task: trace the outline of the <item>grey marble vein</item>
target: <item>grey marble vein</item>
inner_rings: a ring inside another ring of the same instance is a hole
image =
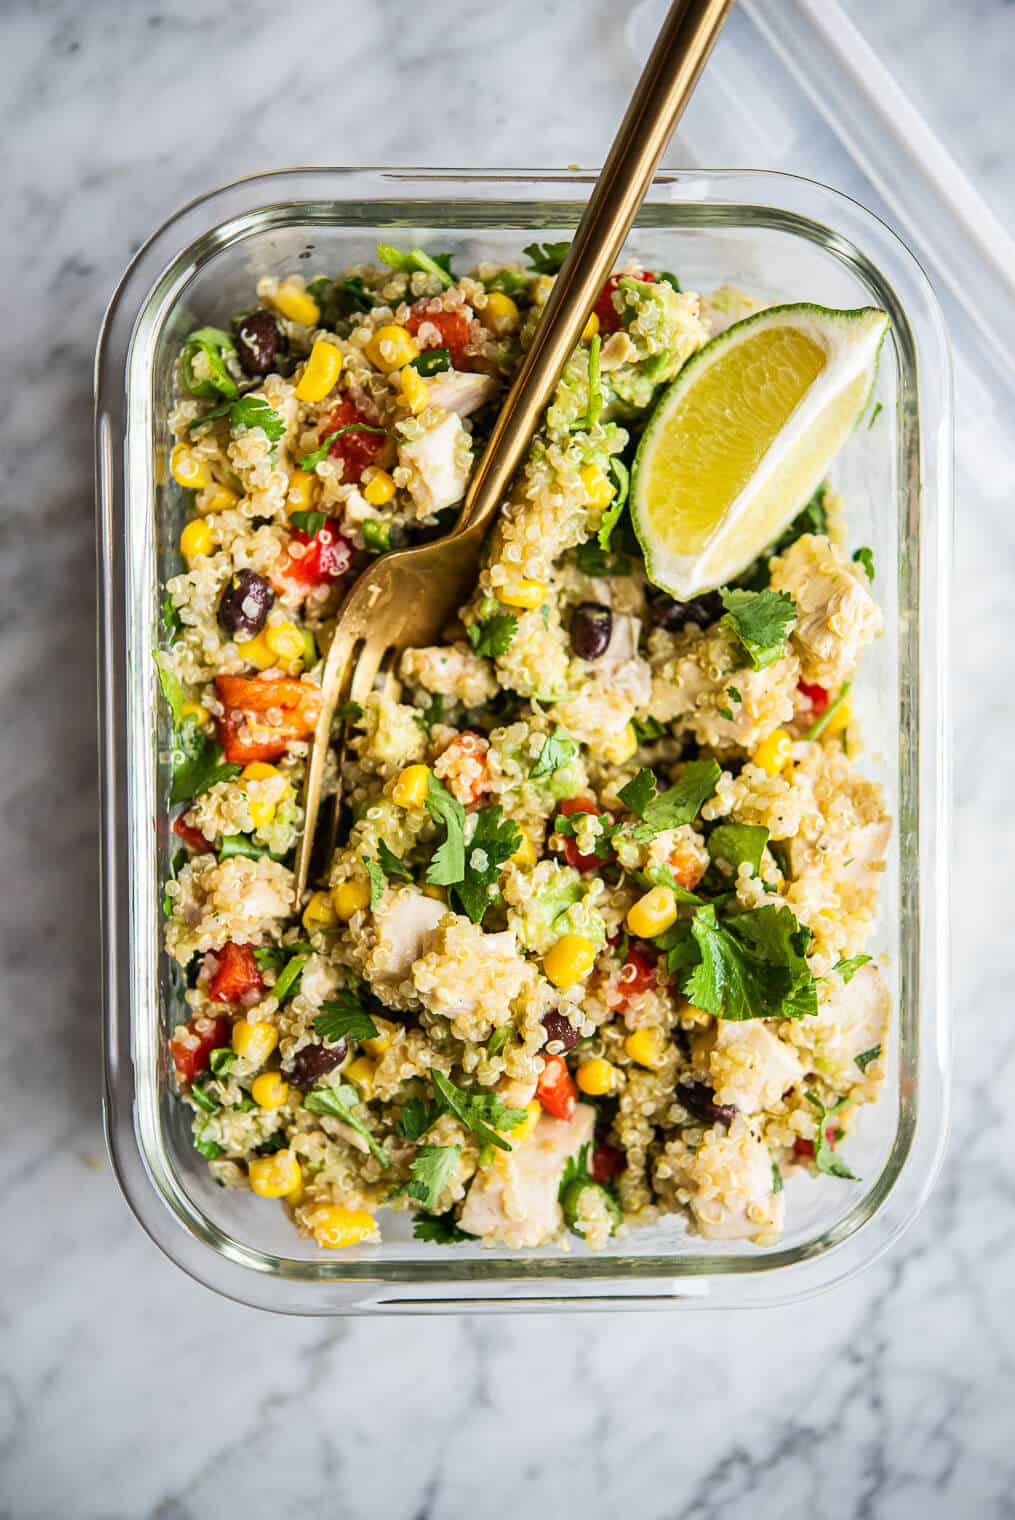
[[[956,1102],[948,1163],[930,1204],[900,1246],[860,1278],[817,1300],[761,1313],[325,1322],[275,1319],[218,1299],[180,1274],[147,1240],[120,1201],[100,1132],[90,367],[100,315],[126,260],[149,232],[187,198],[237,175],[296,162],[597,163],[638,69],[628,40],[631,0],[405,3],[160,0],[9,0],[0,10],[4,60],[0,88],[5,164],[0,242],[5,383],[0,389],[0,699],[7,723],[0,800],[5,882],[0,913],[4,1015],[0,1032],[0,1172],[4,1229],[0,1340],[0,1514],[19,1520],[198,1520],[322,1513],[334,1520],[497,1520],[516,1515],[638,1516],[648,1520],[789,1520],[946,1520],[1014,1514],[1015,1448],[1015,1168],[1009,1130],[1015,1071],[1008,881],[1015,831],[1005,789],[1015,743],[1009,652],[1015,560],[1010,461],[1000,455],[973,376],[960,376],[960,500],[953,652],[956,693]],[[847,0],[848,8],[1003,219],[1015,214],[1010,83],[1015,67],[1015,7],[1000,0]],[[829,136],[790,145],[800,173],[829,173]]]

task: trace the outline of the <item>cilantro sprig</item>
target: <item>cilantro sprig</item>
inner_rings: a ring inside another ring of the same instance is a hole
[[[764,669],[784,654],[787,639],[796,621],[796,604],[788,594],[769,590],[755,591],[723,588],[719,593],[726,612],[719,623],[737,640],[749,664],[756,670]]]
[[[529,779],[535,779],[551,776],[557,771],[564,768],[577,757],[580,747],[563,726],[558,723],[550,734],[545,738],[538,754],[529,772]]]
[[[474,924],[481,924],[486,910],[501,898],[498,882],[502,867],[522,844],[522,831],[514,821],[503,817],[500,805],[494,804],[481,809],[476,816],[476,828],[466,849],[462,881],[452,886],[451,891]]]
[[[505,653],[513,640],[518,628],[518,617],[511,613],[495,613],[486,618],[467,625],[466,632],[473,651],[477,656],[494,658]]]
[[[327,456],[330,448],[337,439],[348,433],[359,432],[386,436],[387,432],[386,428],[360,423],[348,423],[328,433],[321,441],[318,448],[300,457],[298,464],[299,469],[305,472],[312,473]]]
[[[719,1018],[738,1021],[756,1018],[796,1018],[817,1012],[816,981],[804,958],[812,933],[799,923],[789,908],[770,905],[719,919],[714,902],[697,908],[689,927],[700,960],[683,980],[682,990],[692,1003]],[[673,946],[685,968],[694,951],[686,937]]]
[[[818,1126],[814,1144],[814,1163],[818,1170],[827,1175],[854,1181],[859,1180],[835,1150],[834,1146],[838,1135],[834,1125],[829,1126],[829,1121],[851,1104],[848,1095],[839,1099],[827,1109],[815,1093],[808,1091],[805,1096],[818,1112]],[[831,1139],[828,1132],[831,1127],[832,1131]]]
[[[713,759],[689,762],[674,785],[657,795],[655,778],[651,770],[643,769],[617,793],[628,808],[640,821],[632,831],[632,838],[637,842],[647,842],[663,831],[693,822],[703,804],[713,793],[721,775],[721,767]]]
[[[405,1189],[406,1195],[423,1206],[424,1210],[432,1214],[436,1208],[441,1196],[452,1179],[462,1152],[462,1147],[457,1145],[441,1146],[426,1144],[419,1147],[410,1165],[410,1180]]]
[[[431,772],[428,782],[427,808],[433,820],[445,828],[445,837],[433,855],[425,879],[430,885],[450,886],[463,881],[465,872],[464,807]]]
[[[303,1107],[313,1113],[331,1116],[348,1125],[366,1141],[371,1155],[387,1170],[392,1164],[390,1155],[375,1139],[367,1125],[356,1116],[354,1109],[360,1104],[360,1096],[353,1087],[345,1085],[334,1087],[317,1087],[304,1097]]]
[[[204,732],[196,718],[183,712],[186,697],[182,684],[174,673],[158,661],[157,670],[160,687],[171,716],[171,741],[170,760],[172,776],[169,801],[173,804],[189,801],[219,781],[231,780],[240,773],[242,766],[225,762],[223,749]]]
[[[470,1093],[459,1088],[441,1071],[433,1068],[428,1074],[442,1105],[441,1111],[451,1113],[485,1143],[508,1152],[513,1148],[498,1131],[515,1129],[526,1120],[526,1110],[506,1107],[495,1093]]]
[[[570,241],[543,242],[534,242],[524,247],[523,252],[534,272],[542,274],[556,274],[561,267],[570,249]]]
[[[873,960],[869,954],[860,954],[849,958],[841,958],[832,968],[832,973],[838,973],[844,984],[848,984],[859,969]]]
[[[352,988],[338,989],[334,997],[323,1002],[320,1013],[314,1019],[314,1030],[318,1037],[330,1044],[336,1044],[343,1040],[360,1040],[378,1038],[379,1031],[374,1021],[366,1011]]]
[[[228,416],[231,428],[235,430],[248,430],[261,428],[273,450],[286,431],[285,420],[264,397],[247,393],[235,400],[227,400],[189,423],[188,432],[219,417]]]
[[[768,842],[769,831],[765,826],[734,823],[723,823],[714,828],[706,840],[711,861],[726,866],[735,877],[740,865],[746,862],[750,864],[753,875],[758,875],[761,859]]]

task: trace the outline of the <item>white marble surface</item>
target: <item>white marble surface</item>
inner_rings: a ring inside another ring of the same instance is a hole
[[[956,1106],[949,1161],[929,1208],[898,1249],[857,1281],[800,1307],[747,1314],[324,1322],[279,1320],[220,1300],[187,1279],[147,1241],[121,1201],[104,1155],[99,1115],[90,397],[92,352],[102,307],[133,248],[181,201],[235,175],[294,162],[593,163],[601,156],[636,70],[624,39],[629,0],[517,0],[511,5],[304,0],[296,15],[273,0],[9,3],[1,9],[5,56],[0,104],[7,154],[0,235],[6,364],[22,382],[0,400],[4,490],[0,569],[0,689],[10,737],[0,775],[3,856],[0,1170],[3,1192],[3,1345],[0,1351],[0,1514],[15,1517],[188,1520],[312,1512],[389,1520],[495,1520],[518,1513],[708,1520],[719,1517],[927,1520],[1013,1514],[1015,1185],[1008,1082],[1015,1082],[1006,873],[1015,838],[1003,791],[1015,735],[1007,668],[1015,540],[1005,478],[963,501],[957,572]],[[1015,10],[1001,0],[849,0],[849,7],[1003,215],[1015,208],[1010,82],[1015,66]],[[821,177],[820,142],[797,166]]]

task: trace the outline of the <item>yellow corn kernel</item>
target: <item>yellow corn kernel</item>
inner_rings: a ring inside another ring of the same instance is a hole
[[[289,320],[308,326],[316,326],[320,317],[320,311],[317,303],[307,291],[295,285],[285,283],[279,287],[270,299],[270,303],[283,316]]]
[[[599,333],[600,327],[598,315],[593,311],[590,315],[581,335],[581,342],[588,342]]]
[[[664,886],[655,886],[632,905],[626,916],[626,925],[630,934],[642,939],[651,939],[661,934],[677,920],[678,912],[675,897],[671,889]]]
[[[531,282],[528,288],[528,293],[534,304],[543,305],[548,299],[554,284],[554,277],[543,274],[535,277]]]
[[[533,866],[538,858],[532,841],[527,834],[523,832],[521,842],[509,859],[511,863],[525,867]]]
[[[628,1035],[624,1042],[625,1051],[631,1060],[640,1065],[650,1069],[657,1069],[665,1060],[666,1041],[661,1031],[657,1028],[641,1028]]]
[[[272,822],[283,799],[292,790],[285,782],[282,773],[273,766],[260,762],[252,762],[241,773],[240,780],[265,781],[277,778],[276,784],[266,793],[255,797],[248,794],[247,801],[248,808],[255,829],[261,829]]]
[[[199,489],[209,485],[211,478],[208,462],[193,451],[188,445],[181,441],[176,444],[172,451],[170,463],[171,473],[178,484],[188,489]]]
[[[510,1130],[506,1130],[501,1133],[513,1144],[522,1144],[531,1137],[542,1115],[542,1105],[538,1099],[534,1099],[525,1106],[525,1118],[521,1124]]]
[[[411,335],[406,328],[398,324],[386,324],[376,330],[366,345],[365,352],[375,367],[386,373],[401,369],[417,357],[418,349]]]
[[[583,467],[579,473],[591,504],[597,507],[606,507],[615,495],[615,487],[600,468],[592,463]]]
[[[399,387],[402,401],[414,415],[418,415],[427,405],[429,397],[429,388],[426,381],[412,365],[406,365],[401,371],[399,377]]]
[[[538,608],[546,599],[548,592],[547,584],[534,579],[522,578],[515,582],[513,586],[497,588],[496,593],[498,600],[505,605],[527,610]]]
[[[355,1084],[363,1101],[370,1101],[374,1094],[374,1081],[376,1069],[375,1062],[366,1056],[360,1056],[351,1062],[344,1070],[343,1075]]]
[[[302,1172],[298,1161],[289,1149],[282,1149],[269,1156],[251,1159],[248,1163],[248,1177],[252,1191],[259,1196],[266,1198],[278,1198],[290,1196],[302,1187]]]
[[[295,389],[296,398],[302,402],[314,403],[322,401],[335,386],[343,366],[343,355],[336,345],[323,339],[316,339],[300,379]]]
[[[233,1027],[231,1037],[232,1048],[237,1055],[252,1065],[261,1066],[273,1052],[278,1042],[278,1031],[273,1024],[265,1022],[252,1023],[245,1019],[240,1019]]]
[[[278,658],[290,663],[301,660],[305,652],[305,643],[303,633],[291,622],[281,622],[268,627],[263,631],[266,645]]]
[[[266,780],[282,774],[277,767],[266,762],[249,762],[240,773],[240,780]]]
[[[429,792],[430,768],[421,763],[411,765],[402,770],[397,778],[392,791],[392,800],[401,807],[418,809],[424,806]]]
[[[785,730],[777,728],[762,741],[751,756],[751,761],[770,775],[774,776],[782,771],[790,760],[793,740]]]
[[[286,1103],[290,1088],[278,1072],[265,1072],[256,1077],[251,1086],[251,1096],[260,1109],[270,1109],[280,1108]]]
[[[363,488],[363,494],[368,503],[374,506],[384,505],[393,498],[396,492],[396,485],[391,475],[386,471],[377,469]]]
[[[638,748],[638,738],[633,723],[628,723],[620,735],[602,745],[601,752],[602,758],[611,764],[619,765],[624,763],[634,755]]]
[[[312,509],[320,492],[321,484],[316,475],[297,469],[290,476],[285,510],[290,514],[297,511],[307,511]]]
[[[600,1057],[586,1059],[579,1065],[576,1075],[576,1081],[580,1091],[589,1096],[603,1096],[611,1092],[615,1079],[615,1067],[607,1060]]]
[[[302,915],[302,922],[305,929],[310,933],[334,927],[337,919],[331,897],[325,890],[313,893]]]
[[[331,1249],[341,1248],[360,1243],[376,1236],[377,1228],[374,1217],[365,1209],[353,1209],[340,1205],[319,1205],[303,1213],[303,1220],[318,1245]]]
[[[479,314],[481,322],[497,336],[504,336],[516,330],[520,321],[520,313],[515,301],[509,296],[501,292],[493,291],[488,294],[486,305]]]
[[[259,670],[266,670],[274,666],[277,662],[277,656],[268,644],[264,629],[259,634],[245,641],[236,641],[237,650],[245,662]]]
[[[208,515],[234,508],[240,500],[238,493],[227,487],[215,482],[213,482],[201,490],[196,502],[197,507],[202,514]]]
[[[371,894],[370,883],[361,879],[351,879],[341,883],[332,890],[332,903],[337,917],[346,922],[356,913],[362,911],[369,905]]]
[[[383,1055],[390,1049],[398,1026],[392,1022],[373,1013],[372,1018],[379,1031],[377,1036],[362,1040],[361,1044],[364,1051],[376,1060],[380,1060]]]
[[[847,729],[852,720],[852,708],[848,697],[836,709],[830,716],[824,730],[826,735],[838,735]]]
[[[205,518],[195,518],[186,525],[181,534],[179,544],[180,552],[189,565],[199,558],[210,554],[214,546],[212,533]]]
[[[578,934],[568,933],[555,943],[543,958],[544,972],[552,983],[560,989],[567,989],[585,978],[591,970],[596,956],[596,947],[590,940]]]
[[[206,726],[210,720],[209,710],[202,704],[195,702],[186,702],[181,707],[180,712],[182,718],[193,718],[201,728]]]

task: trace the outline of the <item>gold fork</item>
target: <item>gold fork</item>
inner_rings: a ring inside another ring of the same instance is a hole
[[[473,589],[484,538],[604,283],[611,272],[663,152],[710,53],[733,0],[674,0],[582,217],[531,344],[472,477],[457,527],[442,540],[385,556],[361,574],[345,602],[323,667],[321,712],[312,743],[304,791],[304,824],[296,862],[297,902],[301,901],[307,882],[333,722],[340,698],[363,705],[384,663],[402,650],[435,643]]]

